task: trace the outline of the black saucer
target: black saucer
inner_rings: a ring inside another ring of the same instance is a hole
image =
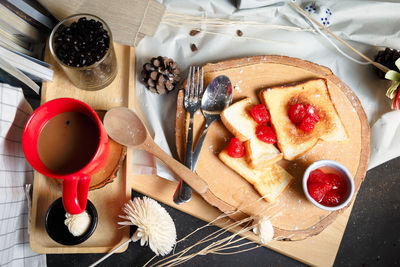
[[[96,209],[90,200],[87,200],[87,205],[86,210],[91,218],[91,223],[86,233],[82,235],[77,237],[73,235],[69,232],[68,227],[64,223],[66,211],[65,210],[62,202],[62,198],[59,198],[51,204],[46,213],[45,220],[45,227],[47,232],[52,239],[57,242],[64,245],[76,245],[81,243],[85,241],[92,235],[95,230],[97,226],[98,220],[98,215]]]

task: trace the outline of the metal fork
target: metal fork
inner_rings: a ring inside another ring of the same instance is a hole
[[[203,66],[202,68],[190,66],[185,90],[184,101],[184,105],[185,109],[189,112],[190,118],[187,138],[186,147],[186,151],[185,166],[193,171],[192,159],[193,157],[193,119],[194,115],[199,109],[201,105],[201,98],[203,91]],[[181,179],[177,188],[174,194],[173,199],[176,204],[181,204],[190,200],[191,199],[192,189]],[[195,77],[196,79],[196,85],[195,82]]]

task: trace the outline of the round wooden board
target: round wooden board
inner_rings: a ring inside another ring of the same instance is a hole
[[[109,138],[110,152],[108,160],[105,167],[96,173],[92,175],[89,190],[93,190],[101,188],[110,183],[117,177],[117,173],[121,167],[126,155],[126,147]]]
[[[218,159],[217,155],[227,144],[232,136],[219,120],[212,124],[204,144],[196,169],[197,174],[203,178],[209,185],[210,189],[216,196],[232,206],[250,215],[264,214],[269,215],[274,215],[271,220],[275,228],[275,237],[281,240],[300,240],[319,233],[331,223],[343,209],[335,212],[324,211],[312,205],[305,197],[301,187],[302,176],[306,167],[316,160],[329,159],[338,161],[345,165],[353,175],[357,192],[365,176],[369,158],[369,125],[364,110],[355,94],[327,68],[304,60],[281,56],[258,56],[231,60],[204,66],[204,84],[208,85],[212,79],[222,74],[229,77],[234,88],[233,102],[246,97],[251,97],[254,103],[259,103],[257,95],[260,90],[274,86],[288,84],[314,78],[327,78],[329,93],[349,136],[349,141],[342,143],[334,143],[320,142],[311,150],[301,157],[293,161],[287,161],[283,160],[278,163],[296,178],[294,182],[273,204],[260,200],[260,196],[247,181],[224,164]],[[184,153],[186,132],[186,114],[183,104],[183,90],[178,95],[176,119],[176,144],[178,153],[182,159]],[[203,117],[199,111],[195,116],[194,127],[195,138],[199,137],[204,121]]]

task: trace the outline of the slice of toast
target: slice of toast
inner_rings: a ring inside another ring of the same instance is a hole
[[[230,157],[225,149],[219,154],[220,160],[239,174],[254,186],[254,187],[265,200],[271,203],[275,201],[277,197],[285,191],[290,185],[293,182],[294,178],[280,166],[276,164],[269,165],[262,168],[254,169],[249,166],[246,161],[244,157],[240,158],[236,158]]]
[[[254,168],[266,166],[282,159],[282,156],[280,152],[274,145],[263,142],[257,138],[256,134],[257,122],[253,119],[249,113],[253,105],[250,98],[244,98],[224,110],[221,115],[221,119],[226,128],[236,137],[242,142],[243,142],[246,149],[246,159],[250,166]]]
[[[319,140],[330,141],[344,141],[348,139],[347,133],[331,100],[326,79],[313,79],[305,82],[284,86],[275,87],[260,91],[260,99],[268,108],[271,115],[271,123],[277,133],[278,145],[286,160],[292,160],[304,154],[315,146]],[[311,104],[315,107],[320,118],[320,122],[316,123],[315,128],[310,132],[304,132],[291,122],[288,116],[288,110],[291,105],[296,103],[303,104]]]
[[[257,122],[250,116],[249,112],[253,105],[250,98],[245,98],[239,101],[238,101],[231,105],[227,108],[221,113],[221,120],[227,129],[236,137],[242,142],[243,142],[252,138],[256,138],[256,133]]]
[[[246,151],[245,157],[247,162],[251,168],[262,168],[266,166],[270,165],[282,159],[283,155],[274,145],[266,143],[262,141],[257,138],[253,138],[248,140],[243,143],[245,147]]]

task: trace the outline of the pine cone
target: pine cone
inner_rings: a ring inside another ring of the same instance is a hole
[[[158,56],[159,57],[153,57],[150,62],[144,64],[143,69],[141,73],[141,80],[144,84],[151,92],[160,94],[164,94],[172,91],[180,80],[179,73],[180,75],[180,70],[175,61],[170,58]]]
[[[375,61],[387,67],[392,70],[396,70],[397,72],[397,67],[395,66],[395,62],[399,57],[400,59],[400,51],[393,49],[387,48],[384,50],[379,51],[375,58]],[[384,79],[385,75],[385,73],[377,68],[375,68],[379,77],[383,79]]]

